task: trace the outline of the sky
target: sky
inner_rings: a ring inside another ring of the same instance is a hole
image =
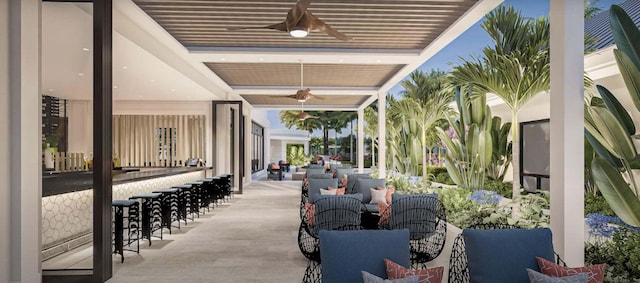
[[[418,68],[426,73],[432,70],[450,71],[454,66],[460,62],[460,58],[469,58],[472,56],[479,56],[483,47],[487,46],[492,44],[492,40],[480,26],[482,19],[458,37],[439,52]],[[505,0],[502,5],[512,5],[517,10],[527,17],[533,17],[548,16],[549,12],[549,1],[558,1],[556,0]],[[274,110],[270,110],[267,114],[271,129],[276,129],[287,128],[279,122],[279,111]],[[612,4],[616,4],[624,2],[624,0],[599,0],[596,5],[604,11],[608,9]],[[398,83],[387,92],[396,94],[402,90]],[[348,131],[341,131],[344,133],[338,135],[343,136],[348,134]],[[335,133],[331,131],[329,136],[333,137]],[[313,135],[317,135],[314,131]]]

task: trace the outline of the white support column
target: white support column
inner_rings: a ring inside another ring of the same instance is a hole
[[[364,108],[359,108],[357,113],[358,117],[357,130],[357,157],[358,171],[359,173],[363,173],[364,167],[364,142],[365,138],[364,129]]]
[[[379,178],[386,178],[386,93],[379,93],[378,96],[378,162]]]
[[[304,151],[307,156],[310,152],[309,151],[309,141],[305,141],[304,144]]]
[[[0,2],[0,34],[7,33],[0,44],[0,65],[3,70],[1,77],[8,73],[8,83],[0,83],[0,90],[3,107],[0,130],[4,139],[0,151],[4,151],[6,146],[11,150],[6,154],[2,154],[1,166],[0,170],[5,177],[1,180],[0,208],[2,216],[0,220],[3,238],[0,242],[0,282],[41,282],[41,276],[41,227],[41,153],[41,110],[40,79],[41,65],[40,38],[41,0],[10,0]]]
[[[583,1],[550,1],[550,16],[551,34],[550,43],[551,67],[550,152],[551,227],[553,232],[554,248],[569,266],[582,266],[584,262],[584,152],[583,75],[584,71],[583,44],[584,25],[583,15],[574,11],[583,11],[584,7]]]

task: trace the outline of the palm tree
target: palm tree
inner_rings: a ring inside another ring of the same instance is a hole
[[[364,109],[364,121],[357,121],[360,123],[364,123],[364,132],[371,138],[371,142],[372,166],[375,166],[375,151],[378,135],[378,116],[377,112],[376,101]]]
[[[549,32],[549,24],[547,18],[530,19],[524,17],[511,6],[507,7],[501,6],[487,15],[482,27],[495,42],[495,47],[484,47],[482,58],[463,59],[462,65],[455,67],[451,74],[453,82],[458,85],[468,84],[483,93],[493,93],[502,99],[512,112],[512,121],[511,128],[513,145],[519,145],[518,120],[518,113],[532,97],[540,93],[547,92],[550,87]],[[519,146],[513,146],[513,197],[519,196],[520,184],[520,165]]]
[[[304,111],[309,114],[318,117],[302,120],[301,120],[296,116],[301,112],[294,110],[280,111],[280,122],[284,124],[288,128],[296,127],[298,129],[307,131],[311,133],[315,130],[321,130],[323,133],[323,154],[329,154],[329,130],[334,129],[339,133],[346,125],[343,116],[338,114],[343,112],[323,111]]]
[[[401,86],[405,89],[400,93],[405,96],[402,100],[394,104],[396,111],[407,116],[409,124],[416,123],[409,128],[415,128],[418,135],[421,147],[422,165],[422,176],[427,176],[428,160],[428,148],[431,143],[427,140],[428,132],[434,131],[434,125],[436,121],[447,118],[453,110],[449,105],[454,100],[453,92],[445,87],[446,86],[445,73],[433,70],[428,75],[418,69],[410,74],[410,79],[402,81]]]

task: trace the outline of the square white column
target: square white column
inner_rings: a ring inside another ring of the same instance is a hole
[[[584,262],[584,129],[583,99],[584,95],[583,78],[584,71],[583,38],[584,33],[583,2],[571,0],[559,1],[550,1],[550,22],[551,28],[550,49],[551,73],[550,110],[550,156],[551,226],[554,242],[554,248],[569,266],[582,266]]]
[[[363,174],[364,168],[364,142],[365,138],[364,129],[364,108],[360,107],[357,112],[358,117],[357,130],[357,156],[358,172]]]
[[[378,95],[378,166],[379,174],[378,178],[386,178],[386,115],[386,94],[380,92]]]

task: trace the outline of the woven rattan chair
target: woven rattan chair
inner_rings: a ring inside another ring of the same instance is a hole
[[[319,231],[324,230],[361,230],[362,196],[358,194],[351,195],[321,196],[312,203],[305,211],[299,228],[298,237],[298,245],[302,253],[308,260],[308,265],[305,271],[303,282],[319,282],[320,276],[320,260]]]
[[[448,274],[448,283],[470,283],[470,276],[468,266],[467,257],[464,240],[462,234],[459,234],[454,241],[450,258]],[[478,223],[470,227],[470,229],[490,230],[493,229],[520,229],[516,226],[507,224],[489,223]],[[555,255],[556,263],[565,266],[567,265],[556,252]]]
[[[446,210],[435,194],[410,195],[392,194],[392,201],[385,211],[380,212],[381,217],[380,226],[381,229],[408,229],[410,232],[410,241],[411,263],[412,267],[420,269],[426,268],[426,263],[436,258],[442,251],[444,247],[446,239]]]

